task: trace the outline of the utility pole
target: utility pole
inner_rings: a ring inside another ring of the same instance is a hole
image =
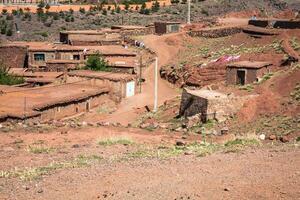
[[[190,11],[191,7],[191,0],[187,0],[188,4],[188,8],[187,17],[187,24],[191,24],[190,15],[191,9]]]
[[[154,107],[153,112],[157,112],[158,95],[158,59],[156,56],[155,61],[155,72],[154,77],[155,75],[154,79],[155,77],[154,88]]]
[[[139,91],[141,94],[142,90],[142,69],[143,65],[142,60],[142,55],[140,55],[140,63],[139,78]]]

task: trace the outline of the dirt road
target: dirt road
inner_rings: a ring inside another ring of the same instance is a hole
[[[135,108],[142,108],[145,106],[153,107],[154,101],[154,63],[143,72],[143,76],[146,81],[142,87],[142,93],[134,96],[130,98],[124,99],[119,106],[117,111],[110,115],[105,121],[114,122],[118,122],[122,124],[126,125],[135,121],[139,114],[135,112]],[[167,63],[172,60],[172,56],[176,55],[180,47],[178,43],[174,44],[167,43],[169,40],[177,37],[180,34],[167,34],[169,35],[159,36],[153,35],[145,36],[144,42],[146,46],[150,48],[157,53],[158,58],[159,68]],[[165,101],[169,99],[174,98],[177,94],[175,87],[159,77],[158,78],[158,104],[161,105]]]
[[[44,177],[42,181],[35,182],[25,182],[10,180],[5,181],[5,189],[0,198],[5,199],[62,199],[66,200],[71,199],[88,199],[145,200],[159,200],[190,199],[194,200],[207,199],[265,199],[289,199],[294,200],[300,198],[300,165],[299,148],[295,147],[271,147],[273,148],[255,149],[251,149],[241,153],[222,153],[202,158],[191,155],[184,155],[176,158],[165,160],[139,159],[129,162],[115,162],[96,165],[89,168],[82,168],[70,170],[63,170],[49,176]]]

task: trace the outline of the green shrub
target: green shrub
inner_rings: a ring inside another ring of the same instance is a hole
[[[19,84],[24,83],[24,79],[22,78],[13,76],[8,73],[9,69],[9,68],[5,66],[1,61],[0,64],[0,85],[15,85]]]
[[[99,54],[94,55],[90,56],[89,56],[86,64],[86,68],[89,69],[96,71],[110,71],[109,67],[108,69],[108,64],[106,60]]]

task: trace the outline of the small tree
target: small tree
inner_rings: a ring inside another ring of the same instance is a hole
[[[85,8],[81,8],[79,9],[80,13],[84,14],[85,12]]]
[[[129,8],[129,2],[127,1],[124,2],[125,7],[125,11],[126,9],[128,12]]]
[[[144,14],[146,7],[146,6],[145,2],[144,2],[141,7],[140,9],[140,13],[143,14]]]
[[[44,1],[40,1],[37,6],[39,8],[43,9],[45,6],[45,2]]]
[[[116,13],[120,13],[121,11],[120,7],[118,5],[116,8]]]
[[[48,12],[50,8],[50,5],[48,4],[46,4],[45,8]]]
[[[0,61],[0,85],[14,85],[24,83],[24,79],[20,77],[16,77],[12,75],[9,74],[9,67],[5,66],[1,60]]]
[[[152,12],[158,12],[160,8],[160,5],[158,1],[156,0],[154,4],[152,4]]]
[[[110,71],[108,67],[108,63],[103,57],[101,54],[97,53],[97,54],[90,56],[88,58],[86,65],[86,69],[89,69],[95,71]]]
[[[107,15],[107,10],[104,8],[103,7],[102,13],[103,15]]]

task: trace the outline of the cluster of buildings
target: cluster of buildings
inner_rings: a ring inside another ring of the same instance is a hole
[[[86,112],[93,108],[102,104],[109,99],[118,102],[125,98],[133,96],[137,93],[137,87],[139,83],[139,69],[149,64],[146,59],[142,64],[140,61],[141,49],[135,48],[126,43],[126,36],[133,34],[147,34],[153,32],[153,28],[133,26],[115,26],[110,29],[77,31],[64,31],[60,33],[60,41],[55,43],[45,42],[11,42],[5,43],[0,46],[0,58],[4,65],[9,67],[9,72],[13,75],[25,78],[25,83],[15,86],[0,86],[0,121],[29,119],[32,120],[45,120],[58,119],[74,115],[78,113]],[[91,71],[84,68],[89,56],[99,54],[107,61],[110,70],[107,72]]]

